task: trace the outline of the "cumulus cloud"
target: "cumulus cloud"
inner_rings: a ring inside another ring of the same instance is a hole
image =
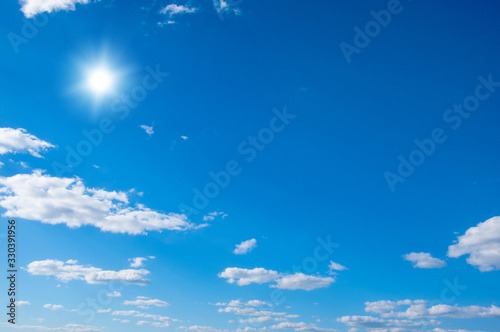
[[[128,193],[89,188],[85,187],[82,180],[77,177],[69,178],[61,178],[43,175],[41,171],[37,170],[30,174],[18,174],[11,177],[0,177],[0,206],[6,209],[4,216],[21,218],[39,221],[50,224],[65,224],[72,229],[87,225],[97,227],[103,231],[117,233],[144,234],[148,231],[174,230],[181,231],[203,227],[208,225],[196,225],[190,222],[185,215],[173,213],[167,214],[150,209],[141,204],[133,206],[129,204]]]
[[[28,301],[16,301],[16,305],[19,306],[28,306],[32,304]]]
[[[368,328],[372,329],[377,328],[397,328],[414,327],[418,327],[430,325],[437,325],[438,321],[432,320],[416,321],[407,319],[403,320],[397,319],[383,319],[375,317],[369,316],[344,316],[336,319],[338,320],[336,321],[346,324],[347,326],[354,327]]]
[[[235,253],[233,254],[241,255],[246,254],[253,250],[253,249],[257,247],[257,240],[253,238],[253,239],[248,240],[244,241],[241,243],[236,245],[236,247],[233,252]]]
[[[156,299],[150,299],[146,297],[144,297],[138,296],[140,297],[136,297],[136,299],[131,301],[127,300],[122,303],[125,305],[132,305],[145,307],[150,306],[164,307],[169,305],[167,302]]]
[[[333,275],[336,275],[336,272],[334,271],[341,271],[348,270],[348,268],[338,263],[331,261],[330,260],[329,269],[329,273]]]
[[[51,13],[50,12],[63,10],[68,11],[75,11],[75,4],[87,4],[91,2],[91,0],[20,0],[21,10],[25,16],[25,17],[29,18],[33,17],[38,14],[45,12]],[[96,0],[94,1],[100,1]]]
[[[27,272],[33,275],[53,276],[58,280],[64,282],[68,282],[72,280],[83,280],[90,284],[96,284],[112,282],[120,282],[130,284],[144,285],[150,282],[143,277],[150,272],[144,269],[138,270],[131,269],[115,271],[102,269],[90,266],[77,265],[75,260],[70,260],[65,262],[57,260],[47,259],[48,260],[35,261],[27,265]]]
[[[236,1],[214,0],[213,1],[213,5],[215,9],[219,15],[225,14],[230,14],[239,15],[241,14],[241,10],[236,6],[234,5],[241,3],[242,1],[243,0],[237,1]]]
[[[447,266],[446,262],[440,259],[432,257],[431,254],[422,252],[419,253],[413,252],[403,256],[404,259],[411,262],[414,268],[422,268],[426,269],[441,268]]]
[[[449,246],[447,255],[448,257],[457,258],[465,255],[469,255],[467,259],[466,258],[467,263],[474,266],[482,272],[486,272],[500,269],[500,217],[494,217],[488,220],[468,229],[464,235],[458,237],[457,243]]]
[[[41,140],[35,136],[27,132],[26,129],[20,128],[16,129],[10,128],[0,128],[0,155],[11,153],[28,153],[35,157],[40,158],[42,157],[40,153],[44,152],[51,148],[55,148],[55,146],[45,141]]]
[[[226,278],[228,283],[235,283],[240,286],[243,286],[255,283],[261,284],[274,282],[276,283],[270,286],[270,287],[282,289],[297,290],[310,290],[327,287],[336,280],[330,277],[309,276],[302,273],[299,273],[284,275],[272,270],[267,270],[263,268],[245,269],[232,267],[234,268],[227,268],[217,276],[221,278]]]
[[[276,280],[277,284],[271,287],[282,289],[295,290],[306,290],[308,291],[320,288],[326,288],[336,280],[331,277],[320,277],[316,276],[306,275],[302,273],[296,273],[291,275],[286,275]]]
[[[190,14],[194,13],[198,11],[198,8],[185,6],[183,5],[170,4],[160,10],[160,13],[163,14],[167,15],[170,17],[172,17],[176,15],[185,14]]]
[[[16,323],[16,329],[18,329],[25,330],[23,329],[38,331],[47,331],[70,332],[98,332],[102,330],[98,328],[93,326],[87,326],[79,324],[68,324],[64,326],[60,327],[35,326],[33,325],[17,325]]]
[[[408,300],[365,302],[365,311],[379,314],[382,318],[387,318],[422,319],[452,318],[455,319],[488,318],[500,318],[500,308],[493,305],[491,307],[471,306],[465,306],[461,307],[457,305],[452,306],[443,304],[434,305],[429,307],[428,301],[424,300]],[[406,310],[397,310],[402,306],[408,307]]]

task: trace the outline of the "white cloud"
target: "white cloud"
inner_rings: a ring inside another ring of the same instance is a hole
[[[235,283],[240,286],[243,286],[255,283],[261,284],[275,282],[276,284],[269,286],[273,288],[295,290],[310,290],[327,287],[336,280],[330,277],[311,276],[299,273],[284,275],[272,270],[267,270],[263,268],[245,269],[232,267],[234,268],[227,268],[222,272],[217,275],[221,278],[226,278],[228,283]]]
[[[220,14],[226,13],[231,14],[239,15],[241,14],[241,10],[237,7],[230,4],[227,1],[223,0],[213,0],[213,5],[216,11]]]
[[[198,8],[191,7],[191,8],[187,6],[172,4],[167,5],[167,6],[160,10],[160,13],[168,15],[169,17],[173,17],[174,15],[185,14],[190,14],[194,13],[198,11]]]
[[[233,254],[241,255],[246,254],[253,250],[253,249],[257,247],[257,240],[255,238],[248,240],[244,241],[241,243],[236,245],[236,247],[233,252],[235,253]]]
[[[89,266],[76,265],[76,261],[72,260],[64,262],[56,260],[47,259],[42,261],[35,261],[27,265],[27,272],[33,275],[53,276],[58,280],[65,282],[73,280],[84,280],[89,284],[95,284],[111,282],[120,282],[130,284],[146,285],[150,281],[144,278],[145,275],[149,274],[149,271],[143,269],[139,270],[130,269],[117,271],[105,270]]]
[[[43,304],[43,308],[49,309],[52,310],[60,310],[64,309],[64,306],[62,305],[49,304],[45,304],[44,306]]]
[[[206,221],[211,221],[215,220],[216,217],[221,216],[222,218],[223,219],[229,215],[223,212],[213,211],[215,212],[211,212],[204,216],[203,215],[203,220]]]
[[[144,234],[148,231],[174,230],[181,231],[203,227],[208,225],[196,225],[190,222],[185,215],[172,213],[166,214],[148,208],[141,204],[131,206],[128,201],[128,196],[127,192],[106,191],[102,189],[87,188],[79,178],[61,178],[44,175],[38,170],[30,174],[18,174],[11,177],[0,177],[0,206],[6,209],[4,216],[21,218],[39,221],[50,224],[65,224],[72,229],[87,225],[95,226],[102,230],[115,233]]]
[[[123,295],[120,292],[116,291],[115,291],[111,293],[107,293],[106,296],[111,297],[120,297]]]
[[[152,256],[147,257],[149,258],[141,257],[130,258],[129,261],[131,261],[131,262],[130,266],[134,268],[140,267],[144,265],[143,263],[149,259],[153,259],[156,257]]]
[[[141,125],[140,124],[140,128],[144,129],[147,134],[151,137],[154,133],[153,126]]]
[[[151,299],[143,297],[137,297],[136,300],[129,301],[129,300],[123,302],[124,305],[146,306],[153,306],[162,307],[170,305],[167,302],[156,299]]]
[[[429,325],[435,325],[439,323],[434,320],[415,321],[413,320],[385,319],[369,316],[344,316],[336,319],[337,321],[345,324],[351,327],[374,328],[391,328],[414,327],[419,327]]]
[[[20,0],[20,4],[22,5],[21,10],[28,19],[38,14],[45,12],[49,12],[64,10],[68,11],[70,10],[75,11],[75,4],[88,4],[91,0]]]
[[[184,140],[186,140],[190,137],[185,136],[181,136],[181,138]]]
[[[441,268],[447,266],[446,262],[440,259],[432,257],[431,254],[422,252],[419,253],[413,252],[403,256],[404,259],[411,262],[414,268],[422,268],[426,269]]]
[[[55,146],[45,141],[39,139],[35,136],[28,133],[26,129],[20,128],[16,129],[10,128],[0,128],[0,155],[11,153],[28,153],[35,157],[41,158],[42,156],[39,154],[51,148],[55,148]]]
[[[500,308],[492,305],[491,307],[471,306],[465,306],[461,307],[457,305],[452,306],[448,305],[440,304],[429,307],[427,300],[402,300],[398,301],[386,301],[366,302],[365,311],[379,314],[382,318],[388,318],[421,319],[451,318],[455,319],[488,318],[500,318]],[[402,306],[408,307],[406,310],[402,311],[397,310]]]
[[[296,290],[306,290],[308,291],[320,288],[324,288],[328,287],[331,283],[335,282],[335,279],[331,277],[320,277],[316,276],[306,275],[302,273],[294,273],[296,274],[288,275],[282,277],[276,281],[278,283],[274,286],[270,286],[281,289]]]
[[[468,229],[464,235],[458,237],[458,242],[448,247],[448,257],[457,258],[465,255],[469,255],[466,261],[477,268],[482,272],[497,270],[500,270],[500,217],[494,217],[488,220]]]
[[[93,326],[87,326],[79,324],[68,324],[62,327],[48,327],[44,326],[24,325],[18,325],[16,324],[15,328],[18,329],[26,329],[38,331],[42,331],[75,332],[98,332],[102,330],[98,328]]]
[[[32,304],[28,301],[16,301],[16,305],[19,306],[28,306]]]
[[[97,313],[109,313],[111,312],[111,308],[107,308],[109,309],[99,309],[98,308]]]
[[[334,274],[333,270],[334,271],[340,271],[349,270],[346,267],[338,263],[331,261],[330,260],[329,268],[331,273]]]
[[[252,283],[256,283],[261,284],[270,282],[276,280],[279,276],[278,272],[261,268],[248,269],[236,268],[226,268],[225,271],[218,274],[219,278],[227,278],[229,283],[233,283],[235,282],[240,286],[248,285]]]

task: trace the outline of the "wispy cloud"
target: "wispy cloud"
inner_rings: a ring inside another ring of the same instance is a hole
[[[250,252],[255,248],[257,247],[257,240],[253,238],[253,239],[248,240],[244,241],[241,243],[236,245],[236,247],[233,252],[238,255],[242,255],[246,254]]]
[[[33,135],[28,133],[26,129],[20,128],[16,129],[10,128],[0,128],[0,155],[10,153],[28,153],[35,157],[40,158],[42,157],[40,153],[44,152],[51,148],[55,148],[55,146],[47,142],[40,139]]]
[[[63,10],[68,11],[70,10],[73,11],[75,10],[75,4],[87,4],[93,1],[89,0],[20,0],[21,10],[26,17],[29,18],[33,17],[38,14],[45,12],[51,13],[50,12]],[[94,1],[100,1],[96,0]]]

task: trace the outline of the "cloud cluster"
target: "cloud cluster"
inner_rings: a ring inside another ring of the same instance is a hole
[[[10,128],[0,128],[0,155],[11,153],[28,153],[35,157],[39,158],[43,157],[39,154],[44,152],[51,148],[55,148],[55,146],[45,141],[41,140],[35,136],[28,133],[25,129],[21,128],[16,129]]]
[[[447,266],[446,262],[440,259],[432,257],[431,254],[422,252],[419,253],[413,252],[403,256],[404,259],[411,262],[414,268],[421,268],[426,269],[441,268]]]
[[[151,299],[147,297],[139,296],[137,296],[135,300],[127,300],[122,303],[125,305],[132,305],[137,306],[143,308],[147,308],[150,306],[162,307],[170,305],[166,302],[161,300],[155,299]]]
[[[186,14],[190,14],[194,13],[198,11],[198,8],[181,5],[174,4],[170,4],[160,10],[160,13],[163,14],[167,15],[170,17],[172,17],[176,15]]]
[[[484,272],[496,270],[500,270],[500,217],[494,217],[488,220],[468,229],[464,235],[458,237],[457,243],[449,246],[447,255],[448,257],[457,258],[466,255],[470,256],[465,260],[471,265],[477,267],[480,271]]]
[[[70,229],[88,225],[97,227],[103,231],[117,233],[144,234],[148,231],[174,230],[181,231],[203,227],[208,225],[196,225],[190,222],[185,215],[173,213],[167,214],[150,209],[140,204],[133,206],[129,204],[127,193],[99,189],[87,188],[79,178],[61,178],[44,175],[37,170],[30,174],[18,174],[11,177],[0,177],[0,206],[6,209],[4,216],[21,218],[39,221],[50,224],[66,224]]]
[[[247,269],[231,267],[218,274],[219,278],[226,278],[228,283],[235,283],[240,286],[244,286],[254,283],[261,284],[275,282],[271,287],[274,288],[294,290],[310,290],[327,287],[336,280],[330,277],[323,277],[307,275],[302,273],[288,274],[281,274],[275,271],[262,268]]]
[[[75,4],[87,4],[91,2],[91,0],[20,0],[21,10],[25,16],[25,17],[29,18],[33,17],[38,14],[45,12],[51,13],[50,12],[63,10],[68,11],[70,10],[75,11]]]
[[[90,284],[98,284],[112,282],[119,282],[129,284],[145,285],[149,283],[149,280],[144,278],[144,276],[149,274],[149,271],[143,269],[139,270],[130,269],[115,271],[102,269],[90,266],[77,265],[77,261],[73,260],[69,260],[65,262],[57,260],[47,259],[48,260],[35,261],[27,265],[26,271],[33,275],[53,276],[58,280],[64,282],[68,282],[72,280],[83,280]]]
[[[236,247],[233,252],[238,255],[243,255],[248,253],[257,247],[257,240],[253,238],[253,239],[248,240],[244,241],[241,243],[236,245]]]

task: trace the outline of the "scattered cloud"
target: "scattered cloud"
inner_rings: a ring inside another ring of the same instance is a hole
[[[415,321],[406,319],[402,320],[398,319],[385,319],[369,316],[344,316],[336,319],[337,321],[345,324],[351,327],[357,327],[373,329],[378,328],[397,328],[416,327],[420,327],[430,325],[436,325],[439,323],[437,321],[433,320]]]
[[[146,297],[136,297],[136,299],[131,301],[124,301],[123,304],[126,305],[130,305],[141,306],[145,307],[150,306],[164,307],[169,305],[167,302],[156,299],[150,299]]]
[[[70,260],[65,262],[57,260],[47,259],[48,260],[35,261],[27,265],[27,272],[33,275],[53,276],[58,280],[64,282],[68,282],[72,280],[83,280],[90,284],[98,284],[112,282],[119,282],[129,284],[145,285],[149,283],[149,280],[144,278],[145,275],[149,274],[149,271],[143,269],[139,270],[130,269],[115,271],[102,269],[90,266],[76,265],[76,260]]]
[[[329,269],[329,273],[332,275],[336,275],[336,272],[334,271],[341,271],[348,270],[348,268],[338,263],[331,261],[330,260]]]
[[[60,310],[64,309],[64,306],[62,305],[49,304],[45,304],[44,306],[43,304],[43,308],[49,309],[52,310]]]
[[[21,10],[26,18],[31,18],[38,14],[45,12],[51,13],[52,12],[64,10],[67,11],[75,11],[75,4],[87,4],[93,1],[89,0],[20,0]],[[94,1],[100,1],[96,0]]]
[[[0,128],[0,155],[11,153],[28,153],[37,158],[42,158],[41,153],[45,152],[51,148],[55,148],[55,146],[45,141],[41,140],[35,136],[28,133],[26,129],[20,128],[16,129],[10,128]]]
[[[482,272],[486,272],[496,270],[500,270],[500,217],[494,217],[488,220],[468,229],[464,235],[458,237],[457,243],[449,246],[447,256],[453,258],[457,258],[466,255],[470,256],[466,259],[467,263],[474,266]]]
[[[19,306],[28,306],[32,304],[28,301],[16,301],[16,305]]]
[[[217,0],[213,0],[213,5],[218,14],[220,15],[224,14],[228,14],[241,15],[241,10],[236,6],[234,5],[237,3],[241,3],[241,1],[233,1]]]
[[[241,243],[236,245],[236,247],[233,252],[238,255],[242,255],[246,254],[250,252],[255,248],[257,247],[257,240],[254,238],[249,240],[244,241]]]
[[[123,295],[120,292],[116,291],[115,291],[111,293],[107,293],[106,296],[111,297],[120,297]]]
[[[335,279],[328,277],[312,276],[299,273],[284,275],[272,270],[267,270],[263,268],[246,269],[231,267],[233,268],[227,268],[217,276],[227,279],[227,283],[235,283],[240,286],[243,286],[255,283],[259,284],[275,282],[276,283],[269,287],[276,288],[294,290],[305,290],[309,291],[314,289],[328,287],[331,283],[335,282]]]
[[[153,126],[141,125],[140,124],[140,128],[144,129],[147,134],[151,137],[154,133]]]
[[[284,276],[275,281],[278,283],[274,286],[270,286],[281,289],[296,290],[306,290],[308,291],[320,288],[324,288],[328,287],[331,283],[335,282],[335,279],[331,277],[320,277],[316,276],[306,275],[302,273],[294,273],[296,274],[288,275]]]
[[[39,331],[47,331],[70,332],[99,332],[102,330],[98,328],[93,326],[87,326],[79,324],[66,324],[65,326],[59,327],[36,326],[32,325],[18,325],[16,324],[15,328],[23,330],[23,329]],[[11,325],[10,323],[9,326]]]
[[[145,261],[146,261],[149,259],[153,259],[156,257],[152,256],[148,256],[150,257],[140,257],[130,258],[129,261],[131,262],[130,265],[131,267],[135,268],[143,266]]]
[[[419,253],[413,252],[403,256],[404,259],[411,262],[414,268],[421,268],[428,269],[441,268],[447,266],[446,262],[440,259],[432,257],[431,254],[422,252]]]
[[[204,216],[203,215],[203,220],[206,221],[211,221],[215,220],[216,217],[221,216],[222,220],[223,219],[229,215],[223,212],[215,211],[213,212],[211,212]]]
[[[198,11],[198,8],[185,6],[183,5],[170,4],[160,10],[160,13],[163,14],[167,15],[170,17],[172,17],[176,15],[186,14],[190,14],[194,13]]]
[[[101,189],[87,188],[79,177],[67,178],[61,178],[44,175],[38,169],[31,174],[18,174],[11,177],[0,177],[0,206],[6,209],[4,216],[28,219],[50,224],[65,224],[71,228],[77,228],[83,226],[90,225],[107,232],[133,234],[131,235],[144,234],[148,231],[155,231],[170,230],[183,231],[207,226],[206,224],[196,225],[190,222],[185,215],[173,213],[167,214],[150,209],[141,204],[133,206],[129,204],[127,192],[108,191]]]
[[[188,140],[190,138],[186,136],[182,136],[180,137],[184,140]]]

